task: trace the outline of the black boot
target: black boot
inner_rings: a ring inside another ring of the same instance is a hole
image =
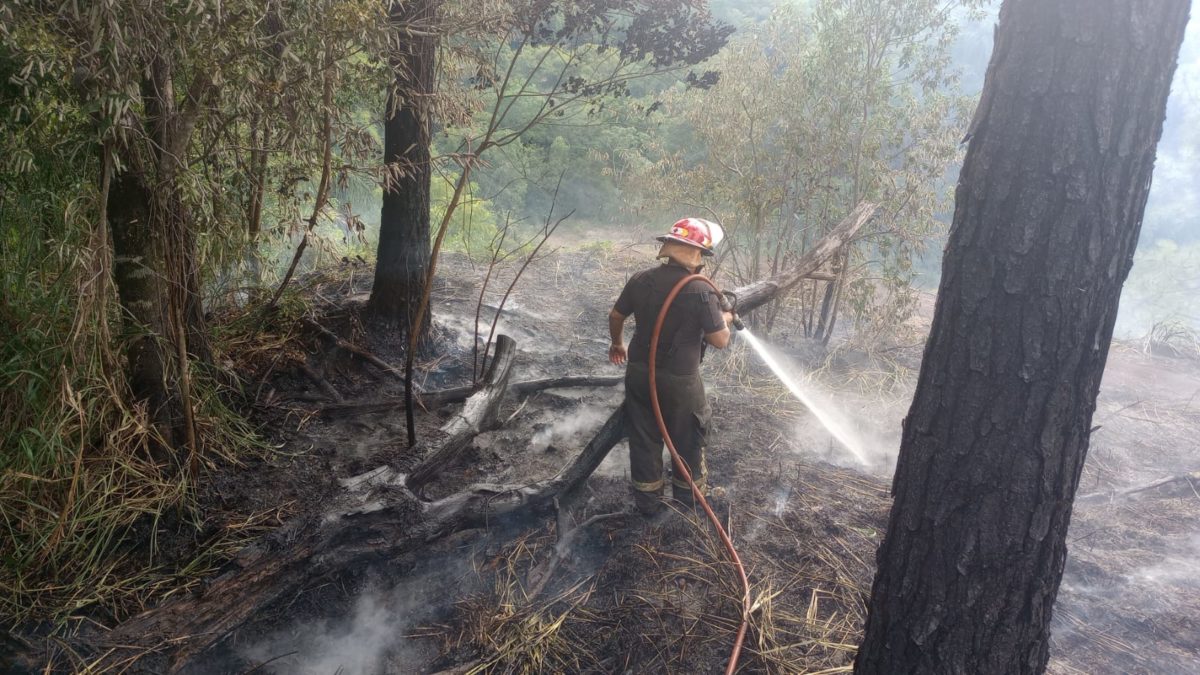
[[[683,510],[695,510],[697,507],[697,503],[690,487],[691,486],[684,486],[672,485],[672,498]]]
[[[645,492],[634,489],[634,499],[636,507],[639,513],[645,517],[650,518],[660,513],[663,507],[661,488],[658,492]]]

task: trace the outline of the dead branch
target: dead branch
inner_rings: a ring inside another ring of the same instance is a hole
[[[565,169],[560,174],[551,200],[550,209],[547,214],[545,223],[540,235],[540,240],[518,268],[513,278],[506,289],[497,307],[490,326],[488,338],[484,343],[480,367],[486,364],[489,349],[496,331],[504,308],[513,290],[530,264],[534,261],[542,248],[551,238],[559,226],[573,214],[574,209],[551,224],[550,220],[557,202],[558,195],[562,179],[565,174]],[[478,343],[478,334],[474,340]],[[474,371],[471,377],[475,377]]]
[[[339,403],[343,402],[344,399],[338,390],[321,374],[307,364],[300,364],[300,371],[315,384],[332,400]]]
[[[510,393],[521,396],[555,388],[616,386],[624,381],[623,376],[569,376],[556,378],[548,378],[511,383],[506,390]],[[366,402],[354,402],[334,404],[321,407],[317,412],[327,415],[342,415],[347,416],[394,411],[403,407],[404,401],[402,397],[388,397]],[[424,393],[418,396],[418,403],[428,410],[441,405],[462,402],[480,389],[476,386],[469,385]]]
[[[577,458],[555,477],[525,485],[477,484],[436,502],[419,502],[403,485],[402,477],[382,468],[343,483],[352,488],[351,506],[329,515],[293,521],[265,541],[250,547],[238,556],[238,567],[213,580],[201,596],[178,597],[128,620],[103,636],[98,647],[107,652],[104,661],[114,663],[145,644],[171,644],[169,672],[178,672],[257,613],[325,578],[381,560],[392,559],[427,542],[463,529],[484,526],[513,513],[545,509],[555,498],[571,494],[588,478],[625,433],[623,405],[612,414]]]
[[[875,213],[878,207],[868,202],[860,202],[851,213],[847,216],[824,237],[817,242],[787,270],[770,278],[741,287],[733,291],[737,298],[736,308],[739,314],[744,314],[778,297],[791,289],[815,272],[865,225]]]
[[[328,200],[331,181],[333,133],[332,129],[333,81],[330,65],[332,60],[331,47],[326,47],[322,103],[323,117],[323,125],[322,130],[323,146],[322,172],[314,203],[312,213],[308,221],[307,226],[283,279],[265,307],[264,312],[268,314],[273,311],[291,280],[308,244],[310,235],[313,231]]]
[[[826,272],[813,272],[806,275],[805,279],[821,281],[833,281],[837,279],[838,275]]]
[[[562,560],[567,558],[579,535],[593,524],[614,518],[628,516],[628,512],[618,512],[594,515],[575,527],[568,529],[560,510],[557,527],[557,540],[549,558],[529,572],[529,580],[532,587],[527,596],[530,600],[540,594],[553,576]],[[559,506],[557,497],[553,501],[557,511]]]
[[[417,493],[443,470],[456,462],[475,436],[482,432],[498,426],[497,413],[506,392],[516,350],[514,341],[505,334],[496,337],[496,352],[480,390],[467,399],[462,411],[441,428],[449,437],[436,451],[424,459],[410,474],[407,483],[408,487]]]
[[[300,320],[306,325],[332,340],[338,347],[351,352],[366,360],[385,372],[403,380],[403,373],[364,348],[347,341],[308,317],[304,317]]]

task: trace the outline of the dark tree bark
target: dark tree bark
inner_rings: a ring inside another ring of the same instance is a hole
[[[396,81],[388,99],[384,133],[384,160],[388,167],[388,177],[385,182],[375,276],[368,307],[374,315],[399,326],[412,326],[415,318],[408,313],[415,312],[423,293],[431,255],[430,208],[431,169],[429,100],[434,91],[437,38],[430,29],[438,4],[437,0],[413,0],[403,3],[393,3],[390,15],[398,26],[421,26],[421,35],[402,35],[395,59]],[[430,323],[426,315],[420,323],[422,332],[427,332]]]
[[[1171,79],[1188,15],[1189,0],[1008,0],[1001,10],[996,42],[960,179],[936,309],[914,400],[904,426],[888,530],[880,549],[865,634],[855,665],[855,673],[1041,673],[1048,663],[1049,621],[1063,570],[1068,526],[1123,283],[1131,265],[1149,185]]]
[[[210,353],[203,311],[194,235],[184,205],[178,178],[199,113],[216,89],[206,74],[196,75],[178,105],[175,99],[173,66],[164,56],[146,65],[147,76],[141,85],[142,116],[129,112],[123,121],[128,130],[127,137],[112,147],[122,169],[108,182],[107,217],[114,245],[114,281],[118,291],[124,325],[127,377],[134,402],[146,406],[151,420],[166,443],[176,450],[188,450],[195,460],[195,431],[192,416],[188,360],[209,361]],[[158,459],[183,466],[178,453],[160,452]]]
[[[128,169],[112,178],[108,197],[108,217],[114,250],[113,273],[123,316],[127,379],[132,397],[146,405],[152,422],[161,429],[168,430],[173,426],[170,402],[173,397],[167,385],[167,364],[169,357],[163,348],[161,337],[166,334],[165,313],[166,299],[159,269],[156,262],[161,260],[161,236],[151,221],[151,192],[140,173]]]

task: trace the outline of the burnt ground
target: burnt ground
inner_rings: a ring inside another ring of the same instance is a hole
[[[657,672],[722,672],[736,626],[738,592],[708,525],[676,512],[650,522],[629,513],[625,444],[621,444],[579,492],[561,504],[559,516],[530,516],[456,534],[382,565],[343,573],[258,616],[210,652],[194,673]],[[869,355],[844,349],[827,352],[795,337],[774,344],[848,421],[862,440],[870,467],[844,452],[743,344],[709,356],[704,369],[715,416],[708,457],[711,481],[726,493],[716,501],[750,573],[756,612],[742,660],[745,672],[846,672],[853,656],[889,500],[890,467],[917,367],[930,303],[925,302],[908,345]],[[1192,673],[1200,670],[1200,600],[1196,585],[1200,532],[1200,496],[1185,482],[1129,496],[1107,496],[1120,489],[1200,467],[1195,431],[1200,430],[1200,364],[1113,345],[1080,494],[1099,495],[1078,504],[1070,536],[1071,553],[1055,617],[1051,673]],[[331,394],[297,366],[304,361],[350,402],[400,395],[398,380],[311,332],[245,359],[262,382],[255,417],[278,450],[217,471],[201,496],[203,506],[227,519],[271,512],[273,522],[327,512],[342,490],[339,482],[386,462],[407,469],[419,459],[405,449],[403,412],[329,416],[313,414]],[[519,344],[513,379],[622,372],[606,362],[606,313],[628,274],[650,263],[650,247],[598,243],[563,251],[532,265],[509,299],[498,328]],[[446,495],[476,481],[522,483],[550,476],[567,464],[621,399],[621,388],[555,389],[504,403],[501,429],[479,436],[466,459],[430,486],[429,497]],[[454,254],[444,259],[435,295],[438,347],[419,369],[424,390],[465,384],[472,369],[472,325],[484,268]],[[403,363],[398,337],[363,327],[357,317],[370,281],[369,269],[349,266],[310,287],[319,323],[393,364]],[[420,434],[429,439],[458,406],[450,405],[419,416]],[[618,514],[567,535],[568,555],[549,568],[555,543],[578,524],[598,514]],[[506,268],[484,302],[494,307],[514,270]]]

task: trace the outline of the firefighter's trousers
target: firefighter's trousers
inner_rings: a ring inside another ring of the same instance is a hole
[[[659,401],[665,424],[677,451],[685,462],[697,486],[703,495],[706,487],[707,469],[704,456],[704,445],[711,415],[700,374],[678,375],[659,369],[656,377]],[[664,443],[653,412],[650,395],[648,364],[628,362],[626,374],[626,413],[629,424],[630,470],[634,488],[637,492],[662,494],[663,482]],[[673,492],[677,495],[690,494],[687,481],[673,472]]]

